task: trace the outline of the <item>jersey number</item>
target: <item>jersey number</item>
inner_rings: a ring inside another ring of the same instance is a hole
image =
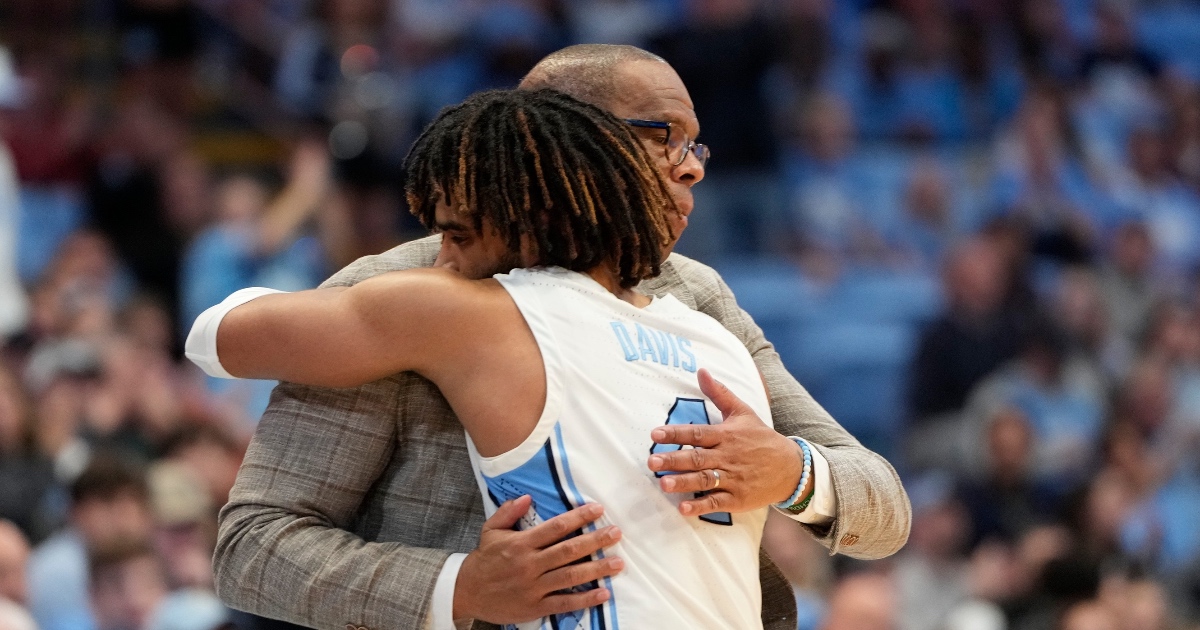
[[[678,397],[668,415],[666,425],[689,425],[710,424],[704,400]],[[701,520],[711,523],[723,525],[732,525],[731,513],[725,512],[716,512],[698,516]],[[669,453],[683,449],[680,445],[654,443],[649,451],[653,454]],[[678,474],[673,472],[660,472],[655,473],[657,478],[670,474]],[[699,498],[707,494],[707,492],[695,493],[695,498]]]

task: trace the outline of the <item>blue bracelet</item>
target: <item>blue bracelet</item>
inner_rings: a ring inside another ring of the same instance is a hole
[[[811,451],[807,442],[799,438],[789,438],[801,447],[803,459],[803,469],[801,478],[794,494],[787,500],[775,504],[775,507],[786,510],[798,507],[797,504],[807,485],[812,472],[813,464]],[[795,511],[803,511],[802,507]],[[804,506],[807,507],[807,499]]]

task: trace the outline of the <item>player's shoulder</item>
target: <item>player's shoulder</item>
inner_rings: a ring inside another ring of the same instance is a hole
[[[407,242],[381,253],[362,257],[337,272],[323,283],[321,287],[350,286],[379,275],[392,271],[430,267],[436,259],[441,242],[441,235],[435,235]]]

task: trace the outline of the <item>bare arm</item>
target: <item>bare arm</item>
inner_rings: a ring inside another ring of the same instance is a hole
[[[404,371],[424,371],[447,355],[447,349],[461,341],[466,324],[479,321],[477,285],[447,271],[423,269],[386,273],[350,287],[337,287],[262,296],[235,308],[224,317],[217,333],[217,350],[222,366],[236,377],[276,379],[303,384],[336,387],[356,386]]]

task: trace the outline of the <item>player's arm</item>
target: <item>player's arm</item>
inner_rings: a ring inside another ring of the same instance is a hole
[[[211,308],[198,318],[188,338],[188,356],[213,375],[284,380],[295,383],[334,387],[353,387],[404,371],[421,371],[436,362],[449,346],[462,342],[467,322],[478,322],[481,293],[477,285],[451,272],[431,268],[385,273],[350,287],[331,287],[291,293],[274,293],[255,297],[230,309],[228,301]]]
[[[312,628],[444,628],[433,624],[439,609],[443,620],[453,619],[455,581],[501,585],[524,594],[516,598],[491,588],[476,594],[488,610],[519,605],[536,591],[528,579],[517,579],[515,567],[547,562],[540,571],[575,570],[574,558],[586,556],[609,543],[600,540],[564,561],[542,553],[541,537],[557,528],[573,532],[595,519],[586,505],[526,531],[492,531],[489,547],[472,550],[477,562],[502,567],[503,581],[459,563],[470,545],[440,549],[399,542],[372,542],[354,531],[379,484],[409,479],[402,475],[388,478],[386,470],[397,461],[421,462],[437,459],[442,476],[435,491],[415,498],[389,514],[396,515],[419,503],[411,518],[466,518],[480,510],[478,492],[464,449],[451,449],[457,430],[433,429],[440,448],[422,440],[410,441],[398,427],[429,421],[424,404],[407,404],[413,397],[420,402],[424,388],[412,386],[415,379],[401,375],[346,389],[329,389],[284,382],[275,389],[220,518],[218,539],[213,560],[217,593],[230,607]],[[437,252],[437,239],[420,239],[384,254],[363,258],[336,274],[325,285],[350,285],[377,274],[432,263]],[[585,608],[599,602],[580,602],[571,598],[596,597],[604,588],[578,594],[548,596],[523,612],[527,618]],[[558,544],[576,546],[609,530],[602,530]],[[444,581],[451,594],[446,601],[438,599]]]

